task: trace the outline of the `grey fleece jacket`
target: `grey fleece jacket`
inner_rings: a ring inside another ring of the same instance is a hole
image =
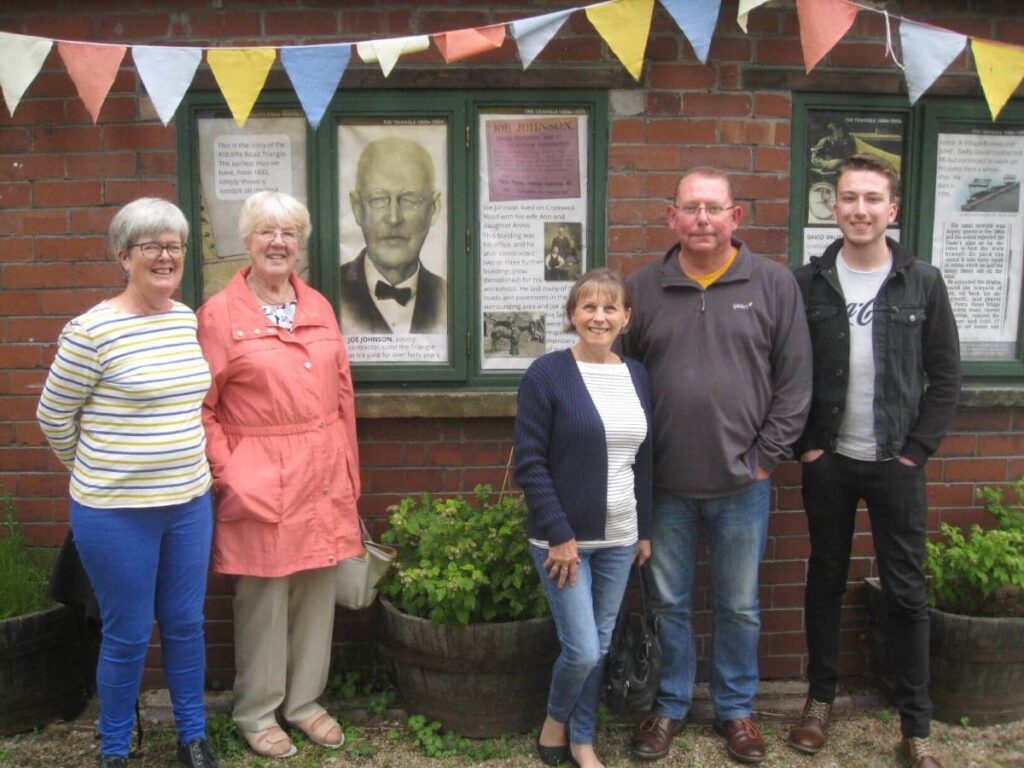
[[[672,247],[660,262],[648,265],[628,277],[634,311],[621,345],[625,354],[643,362],[650,376],[653,412],[654,488],[682,498],[714,498],[741,492],[753,482],[759,466],[769,472],[790,455],[790,446],[802,433],[810,405],[812,378],[812,357],[805,312],[796,281],[789,269],[750,252],[740,241],[732,241],[740,252],[727,273],[705,290],[683,273],[678,260],[679,245]]]

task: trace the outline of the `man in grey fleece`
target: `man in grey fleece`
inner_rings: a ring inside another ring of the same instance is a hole
[[[639,726],[630,743],[634,756],[652,761],[666,755],[689,710],[697,666],[691,612],[700,530],[705,530],[714,603],[714,626],[710,684],[718,732],[727,738],[727,753],[738,762],[755,763],[765,759],[764,741],[751,715],[759,678],[757,654],[759,634],[758,570],[765,548],[770,497],[770,475],[800,435],[809,409],[812,379],[811,350],[803,305],[795,280],[787,268],[750,252],[733,234],[742,218],[728,176],[714,168],[696,168],[682,176],[667,212],[668,223],[680,240],[660,261],[640,269],[628,279],[635,311],[623,340],[623,352],[644,362],[652,383],[655,489],[651,568],[664,662],[662,682],[651,712]]]

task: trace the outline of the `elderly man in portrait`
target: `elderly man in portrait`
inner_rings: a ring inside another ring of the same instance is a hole
[[[436,190],[434,166],[429,153],[417,142],[395,137],[386,137],[367,144],[358,159],[355,187],[349,196],[355,220],[362,231],[366,246],[355,259],[341,266],[342,325],[346,334],[407,334],[446,333],[447,284],[443,278],[428,271],[420,261],[420,251],[440,208],[440,192]]]

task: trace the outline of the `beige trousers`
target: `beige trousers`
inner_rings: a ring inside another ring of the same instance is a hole
[[[253,732],[268,728],[276,723],[275,712],[280,708],[285,722],[296,725],[323,711],[317,700],[325,689],[328,678],[335,609],[335,567],[303,571],[279,578],[236,577],[234,601],[235,676],[233,720],[242,731]]]

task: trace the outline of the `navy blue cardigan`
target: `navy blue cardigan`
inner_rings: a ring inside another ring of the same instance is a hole
[[[530,537],[558,545],[571,539],[596,541],[604,539],[607,508],[607,450],[603,423],[584,383],[570,349],[546,354],[535,361],[524,374],[519,389],[514,441],[515,481],[523,489],[528,509],[527,528]],[[651,408],[648,380],[642,364],[629,358],[624,358],[646,417],[648,432],[638,451],[633,469],[637,504],[639,539],[649,539],[651,532],[652,484]]]

